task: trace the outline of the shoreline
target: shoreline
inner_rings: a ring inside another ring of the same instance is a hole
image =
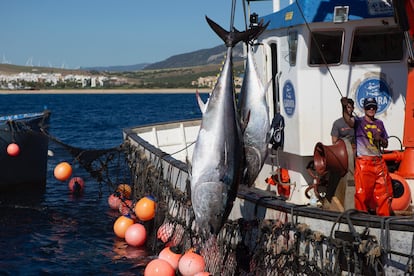
[[[195,94],[198,89],[198,93],[210,93],[213,89],[204,88],[200,89],[184,88],[177,88],[167,89],[163,88],[161,89],[70,89],[60,89],[28,90],[0,90],[0,94],[8,95],[9,94],[173,94],[177,93],[182,94]]]

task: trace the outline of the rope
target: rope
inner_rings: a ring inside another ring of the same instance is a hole
[[[231,14],[230,25],[230,32],[233,32],[234,30],[234,24],[235,12],[236,4],[236,0],[232,0]]]
[[[316,39],[314,36],[312,31],[305,17],[302,9],[300,5],[299,6],[299,1],[295,1],[296,4],[299,10],[301,15],[304,20],[306,26],[311,36],[312,40],[315,44],[327,70],[335,86],[341,97],[343,97],[343,95],[328,65],[325,57],[322,52]]]

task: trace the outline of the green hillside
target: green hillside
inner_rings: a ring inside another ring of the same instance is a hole
[[[199,77],[216,76],[219,74],[221,68],[221,64],[213,64],[201,66],[174,68],[162,69],[142,70],[130,72],[104,72],[81,70],[73,70],[43,67],[20,66],[7,64],[0,64],[0,74],[17,74],[21,72],[41,74],[42,73],[59,73],[63,75],[74,74],[93,76],[105,76],[109,78],[116,78],[124,80],[115,86],[105,87],[109,88],[136,89],[145,88],[155,89],[158,88],[194,88],[192,82],[197,80]],[[242,74],[243,70],[243,61],[234,62],[234,73],[236,76]],[[40,89],[45,88],[38,84],[35,88]],[[68,86],[63,88],[76,88]],[[63,87],[55,87],[59,89]]]

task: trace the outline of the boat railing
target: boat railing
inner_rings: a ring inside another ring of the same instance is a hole
[[[126,133],[139,135],[140,138],[145,141],[156,150],[160,150],[170,155],[175,159],[184,162],[191,159],[194,147],[201,121],[199,120],[187,120],[189,121],[172,122],[128,129],[124,131]]]

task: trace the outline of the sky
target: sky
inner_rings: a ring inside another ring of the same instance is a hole
[[[171,56],[214,47],[223,43],[210,28],[204,18],[207,16],[228,30],[230,26],[232,0],[224,0],[88,0],[1,0],[0,6],[0,63],[5,63],[73,69],[81,67],[128,65],[159,62]],[[235,27],[241,31],[245,26],[241,0],[236,0]],[[270,1],[252,3],[252,11],[262,15],[270,12],[273,6]]]

